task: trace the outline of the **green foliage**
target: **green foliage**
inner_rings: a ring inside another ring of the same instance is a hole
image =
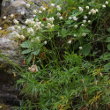
[[[33,20],[31,18],[31,21],[27,20],[26,23],[27,27],[21,30],[20,34],[22,34],[27,38],[21,45],[22,50],[22,54],[24,54],[26,62],[26,67],[21,75],[21,77],[18,81],[18,83],[21,87],[21,93],[30,99],[32,105],[35,105],[34,108],[42,110],[80,110],[85,107],[91,110],[106,110],[105,105],[110,104],[110,80],[109,76],[110,70],[110,27],[109,23],[110,16],[109,11],[110,5],[106,2],[102,0],[57,0],[55,6],[47,4],[43,4],[43,8],[47,8],[44,12],[42,9],[42,7],[38,9],[43,12],[42,14],[38,12]],[[36,64],[38,68],[38,72],[34,67]]]

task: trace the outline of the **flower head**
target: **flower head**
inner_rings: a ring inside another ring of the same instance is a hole
[[[61,8],[58,4],[56,7],[58,11],[61,11]]]
[[[38,69],[37,65],[33,65],[27,69],[31,72],[38,72]]]
[[[13,21],[15,24],[19,24],[19,21],[15,19]]]
[[[30,4],[27,3],[26,6],[28,9],[30,6]]]
[[[83,12],[84,9],[81,7],[79,7],[79,11],[82,12]]]

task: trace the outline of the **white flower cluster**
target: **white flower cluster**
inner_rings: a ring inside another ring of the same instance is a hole
[[[106,1],[105,4],[102,5],[102,8],[106,8],[109,3],[110,2]]]
[[[69,20],[72,20],[77,21],[79,19],[75,16],[71,16],[70,15]]]
[[[38,21],[36,21],[34,25],[34,28],[36,31],[42,29],[43,26],[44,28],[44,24],[41,23],[43,22]]]
[[[19,21],[16,19],[15,19],[12,21],[16,24],[19,24]]]
[[[31,19],[26,19],[25,24],[30,25],[36,24],[35,23],[35,22],[33,18],[29,18]]]
[[[54,24],[49,23],[48,22],[46,27],[49,29],[52,29],[54,26]]]
[[[59,11],[56,15],[57,15],[57,18],[58,16],[61,21],[63,19],[63,17]]]
[[[45,11],[47,9],[43,6],[40,7],[42,11]]]
[[[56,11],[61,11],[62,9],[60,5],[56,5],[53,3],[50,4],[51,7],[54,7],[58,10]]]
[[[51,18],[47,18],[47,21],[51,22],[52,24],[55,19],[53,18],[55,17],[49,17]]]
[[[91,15],[92,14],[96,14],[98,11],[98,9],[91,9],[88,14]]]
[[[18,32],[14,31],[11,33],[11,36],[13,36],[13,38],[18,38],[16,39],[24,40],[25,38],[25,36],[24,35],[20,35]]]

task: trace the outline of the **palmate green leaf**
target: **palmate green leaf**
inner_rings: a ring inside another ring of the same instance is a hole
[[[63,28],[61,31],[61,35],[62,37],[66,37],[68,35],[68,31],[67,30]]]
[[[22,51],[22,54],[28,54],[33,50],[29,49],[25,49],[27,50]]]
[[[110,34],[110,28],[109,28],[107,30]]]
[[[105,53],[99,58],[104,61],[109,60],[110,60],[110,53],[108,52],[106,53]]]
[[[32,54],[30,55],[26,58],[26,63],[28,64],[32,61],[33,55]]]
[[[72,13],[72,16],[77,16],[81,14],[83,12],[76,10],[75,9]]]
[[[110,42],[110,37],[107,37],[106,42]]]
[[[34,55],[38,55],[40,53],[40,49],[37,50],[31,53]]]
[[[104,70],[105,72],[109,72],[110,70],[110,63],[106,63],[108,64],[104,65]]]
[[[108,44],[107,47],[108,50],[110,50],[110,44]]]
[[[91,44],[87,44],[83,46],[82,52],[84,56],[88,56],[89,55],[92,48]]]
[[[26,41],[22,43],[21,46],[23,48],[30,48],[31,44],[31,42],[27,41]]]

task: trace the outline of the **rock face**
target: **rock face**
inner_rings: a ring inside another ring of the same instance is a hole
[[[12,14],[13,12],[13,14],[18,13],[25,12],[26,10],[24,6],[26,3],[24,0],[3,0],[2,5],[2,9],[1,14],[2,16],[6,15],[4,16]]]
[[[8,34],[7,35],[0,38],[0,48],[1,54],[5,55],[9,58],[16,63],[20,64],[18,63],[20,63],[20,59],[21,55],[19,54],[18,43],[16,41],[12,40],[12,37],[10,33]],[[4,59],[0,59],[1,63],[3,60]]]
[[[0,16],[1,14],[2,2],[4,0],[0,0]]]
[[[16,13],[21,14],[19,13],[23,14],[28,15],[28,18],[30,14],[31,15],[33,14],[31,13],[33,9],[34,7],[34,9],[39,7],[41,5],[42,1],[45,2],[48,0],[32,0],[30,1],[34,3],[35,4],[31,4],[31,8],[29,10],[26,6],[27,0],[3,0],[2,5],[2,11],[1,15],[3,16],[4,15],[10,15],[12,13]]]

